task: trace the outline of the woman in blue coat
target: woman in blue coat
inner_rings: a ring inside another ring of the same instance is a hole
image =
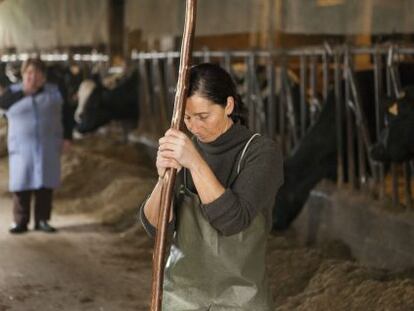
[[[14,222],[10,228],[10,233],[22,233],[27,231],[30,218],[30,202],[33,194],[35,198],[34,211],[35,224],[34,229],[52,233],[56,229],[48,224],[52,208],[52,199],[53,191],[60,183],[60,158],[63,142],[62,110],[63,100],[57,86],[46,83],[45,64],[39,59],[30,59],[22,64],[22,71],[23,83],[11,85],[0,99],[0,108],[5,109],[8,122],[9,181],[9,189],[13,193],[14,211]]]

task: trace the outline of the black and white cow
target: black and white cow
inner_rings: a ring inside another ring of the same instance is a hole
[[[5,64],[0,64],[0,97],[3,93],[12,82],[11,82],[6,73],[6,68]]]
[[[335,116],[336,107],[335,106],[334,93],[330,91],[327,102],[322,110],[318,120],[313,126],[311,126],[295,150],[285,159],[284,166],[284,183],[277,194],[273,214],[273,228],[276,230],[284,230],[288,228],[291,223],[299,214],[307,200],[311,191],[316,185],[320,181],[325,178],[336,179],[337,159],[337,144]]]
[[[388,125],[382,132],[379,140],[373,147],[370,153],[372,158],[377,161],[386,162],[402,162],[414,159],[414,86],[404,88],[405,96],[401,99],[396,100],[391,102],[391,105],[388,110]]]
[[[128,120],[136,123],[138,119],[138,71],[133,71],[128,75],[121,79],[116,87],[109,89],[102,85],[99,79],[92,79],[84,80],[81,84],[78,91],[78,106],[75,113],[76,130],[81,133],[93,132],[101,126],[106,124],[112,120]]]
[[[55,63],[49,63],[46,67],[46,76],[48,82],[53,83],[57,85],[64,101],[63,106],[63,120],[65,132],[64,135],[67,138],[72,138],[72,132],[75,125],[74,116],[75,111],[76,107],[76,93],[82,80],[82,75],[79,67],[75,66],[68,66],[67,64]]]
[[[336,180],[337,170],[337,130],[335,94],[332,88],[328,94],[326,103],[323,107],[317,120],[307,131],[305,135],[301,140],[299,144],[285,160],[284,166],[285,182],[279,191],[276,198],[275,207],[273,211],[274,220],[273,225],[275,230],[284,230],[288,228],[293,221],[300,213],[310,194],[311,190],[323,179],[327,179]],[[373,140],[375,136],[374,76],[371,70],[356,72],[355,78],[358,89],[363,111],[366,118],[370,139]],[[343,111],[341,123],[342,128],[345,129],[345,120]],[[345,162],[346,165],[346,154],[344,154]]]

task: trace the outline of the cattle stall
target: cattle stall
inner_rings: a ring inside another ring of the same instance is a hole
[[[81,73],[84,78],[90,75],[91,72],[96,71],[100,73],[107,71],[109,64],[109,56],[105,54],[101,53],[64,53],[50,52],[52,53],[43,52],[41,53],[22,53],[0,54],[0,63],[15,68],[19,70],[22,62],[29,58],[34,58],[38,57],[49,66],[55,64],[63,66],[78,65],[81,69]]]
[[[193,52],[193,63],[210,62],[219,63],[231,73],[238,87],[246,108],[249,129],[278,140],[287,159],[299,150],[304,141],[313,138],[309,136],[321,121],[320,116],[329,103],[335,106],[329,121],[336,126],[332,129],[336,138],[325,143],[335,143],[336,165],[335,179],[338,187],[346,187],[367,193],[373,197],[381,200],[391,198],[393,207],[400,206],[412,208],[413,161],[384,163],[373,160],[370,151],[374,143],[381,140],[382,131],[388,126],[389,118],[386,105],[392,100],[397,101],[402,98],[402,86],[414,85],[414,75],[410,75],[410,68],[414,68],[414,48],[391,44],[368,47],[355,47],[344,45],[334,46],[326,45],[296,49],[287,49],[244,51],[211,51],[207,49]],[[133,52],[131,56],[131,64],[136,67],[139,73],[140,114],[139,123],[140,132],[152,133],[153,137],[159,137],[167,127],[171,114],[177,76],[179,57],[179,52],[161,52],[141,53]],[[368,65],[362,66],[357,62],[362,56],[369,59]],[[323,166],[323,162],[316,164]]]
[[[21,76],[20,69],[22,64],[26,59],[39,57],[46,65],[46,72],[48,82],[56,84],[58,86],[64,100],[64,117],[71,120],[67,121],[73,123],[73,116],[77,103],[77,93],[80,83],[85,79],[92,76],[94,74],[102,76],[108,72],[109,64],[109,57],[105,54],[96,52],[88,53],[47,52],[35,52],[31,53],[20,53],[0,54],[0,66],[1,70],[0,75],[2,79],[3,83],[16,83],[21,80]]]

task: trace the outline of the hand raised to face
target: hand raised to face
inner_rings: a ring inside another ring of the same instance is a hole
[[[196,149],[193,144],[189,137],[184,133],[180,131],[173,129],[169,129],[165,134],[159,141],[159,145],[157,162],[159,157],[163,164],[169,164],[165,167],[174,167],[178,169],[182,167],[185,167],[191,170],[192,167],[197,164],[201,156]]]

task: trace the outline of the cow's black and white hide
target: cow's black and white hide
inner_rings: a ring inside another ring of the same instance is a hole
[[[288,228],[292,222],[300,213],[310,194],[310,191],[316,186],[318,182],[325,178],[335,180],[337,172],[337,128],[335,95],[334,90],[330,89],[326,103],[323,107],[317,121],[309,128],[297,147],[291,153],[285,160],[284,165],[284,171],[285,181],[277,195],[275,205],[273,212],[273,226],[275,230],[284,230]],[[373,139],[375,134],[374,91],[374,83],[372,71],[364,71],[356,73],[355,77],[359,92],[364,115],[367,116],[367,122],[370,138]],[[345,118],[340,120],[343,130],[345,127]],[[345,164],[347,163],[346,154],[344,154]]]
[[[129,74],[119,81],[118,85],[111,90],[102,85],[99,79],[92,79],[84,80],[81,84],[78,91],[78,105],[75,113],[76,127],[77,131],[83,134],[94,131],[112,120],[128,120],[136,123],[138,119],[138,72],[134,71]]]
[[[4,64],[0,64],[0,96],[4,93],[7,88],[11,83],[11,82],[6,73],[5,69],[6,69]]]
[[[371,150],[371,156],[374,160],[382,162],[402,162],[414,159],[414,86],[404,88],[405,96],[401,99],[392,100],[388,110],[388,125],[381,133],[379,141],[375,144]]]
[[[63,99],[63,120],[65,132],[64,136],[67,138],[71,138],[73,129],[75,125],[74,116],[75,111],[76,107],[76,93],[82,80],[82,75],[80,70],[75,70],[71,67],[65,64],[55,63],[51,63],[46,65],[46,77],[48,82],[51,83],[56,84],[58,87]]]
[[[60,91],[62,96],[67,103],[72,106],[76,106],[76,94],[81,82],[82,82],[83,78],[79,68],[74,68],[77,66],[70,66],[63,64],[48,64],[46,68],[46,74],[48,82],[53,83],[57,85]]]
[[[327,100],[316,123],[310,127],[298,146],[285,160],[284,168],[285,182],[278,193],[273,213],[274,217],[273,223],[275,230],[286,230],[301,211],[309,196],[310,192],[318,182],[325,178],[336,180],[337,168],[337,132],[336,109],[334,91],[330,90]],[[405,88],[407,95],[405,99],[399,101],[398,106],[400,111],[399,115],[391,119],[389,127],[384,133],[383,145],[372,149],[371,156],[377,156],[378,161],[382,159],[396,161],[405,160],[413,156],[414,111],[413,88]],[[376,135],[374,80],[374,75],[371,69],[355,73],[355,78],[367,127],[371,141],[375,141]],[[403,87],[414,83],[414,69],[412,64],[403,64],[400,68],[400,80]],[[341,124],[344,135],[346,131],[345,120],[341,119]],[[343,153],[344,165],[347,164],[347,153]],[[348,170],[345,165],[344,171],[346,175]],[[385,80],[383,87],[385,90]],[[346,141],[344,136],[342,141]],[[355,161],[356,166],[359,161]]]
[[[21,64],[18,62],[7,62],[5,66],[5,74],[10,82],[13,83],[17,83],[22,80],[22,78],[20,70]]]
[[[336,157],[337,143],[335,123],[333,121],[336,109],[333,96],[333,92],[331,92],[327,102],[322,111],[317,122],[309,129],[295,150],[284,160],[284,183],[279,190],[277,195],[273,212],[273,226],[275,230],[285,230],[298,215],[309,196],[310,192],[321,179],[326,178],[335,179],[337,163]]]

